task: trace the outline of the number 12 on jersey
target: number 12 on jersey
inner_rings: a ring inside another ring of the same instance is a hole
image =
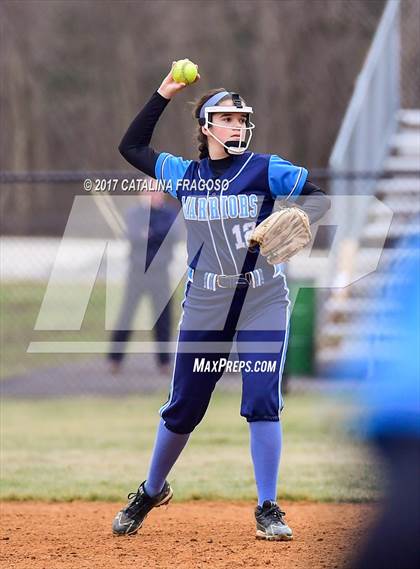
[[[232,228],[232,232],[235,237],[236,242],[235,243],[236,249],[247,248],[248,246],[251,235],[256,225],[256,222],[248,222],[243,224],[235,224]]]

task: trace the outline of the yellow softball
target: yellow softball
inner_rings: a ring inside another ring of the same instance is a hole
[[[197,76],[198,70],[197,65],[188,59],[183,59],[175,62],[175,63],[172,69],[172,76],[174,80],[179,83],[185,83],[190,84],[194,82]]]

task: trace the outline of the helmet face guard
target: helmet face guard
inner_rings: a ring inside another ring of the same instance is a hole
[[[248,148],[252,138],[252,131],[256,126],[250,121],[249,117],[253,112],[252,107],[244,106],[238,94],[235,93],[221,92],[210,98],[200,109],[199,122],[200,126],[205,126],[208,130],[209,134],[223,146],[230,155],[242,155]],[[214,123],[211,119],[212,113],[238,113],[248,115],[244,126],[238,127],[227,126]],[[239,131],[239,139],[223,142],[211,132],[210,127],[215,126],[222,128]],[[231,106],[217,106],[217,103],[227,96],[231,97],[234,104]]]

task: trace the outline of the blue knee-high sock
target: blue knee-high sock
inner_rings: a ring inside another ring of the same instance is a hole
[[[145,490],[149,496],[156,496],[162,489],[167,476],[181,453],[187,442],[190,434],[181,434],[175,433],[166,428],[163,419],[161,419],[158,426],[156,438],[153,453],[145,486]]]
[[[258,504],[262,505],[265,500],[276,501],[277,489],[277,482],[282,444],[282,430],[280,422],[265,421],[249,422],[250,432],[250,444],[258,495]]]

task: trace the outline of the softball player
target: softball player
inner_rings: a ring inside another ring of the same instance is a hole
[[[199,160],[192,161],[163,152],[155,152],[149,145],[155,125],[171,98],[187,86],[173,81],[171,71],[130,126],[119,147],[120,152],[134,166],[146,174],[166,183],[168,192],[181,203],[187,229],[188,274],[169,398],[160,410],[160,420],[147,478],[136,491],[128,495],[129,502],[115,517],[112,528],[115,535],[135,534],[151,509],[167,503],[172,497],[172,490],[166,478],[186,444],[191,433],[204,416],[214,389],[224,370],[221,362],[227,361],[235,338],[243,381],[241,414],[249,423],[250,445],[258,496],[255,512],[258,539],[291,540],[292,533],[277,502],[277,482],[282,440],[279,416],[282,407],[281,380],[288,337],[289,315],[288,292],[281,264],[273,265],[257,250],[247,247],[254,228],[271,214],[277,196],[292,201],[304,194],[301,207],[313,223],[329,208],[329,200],[321,190],[307,181],[308,170],[294,165],[277,155],[257,154],[248,150],[254,124],[250,121],[253,111],[238,94],[219,89],[208,91],[196,104],[194,115],[198,122]]]

